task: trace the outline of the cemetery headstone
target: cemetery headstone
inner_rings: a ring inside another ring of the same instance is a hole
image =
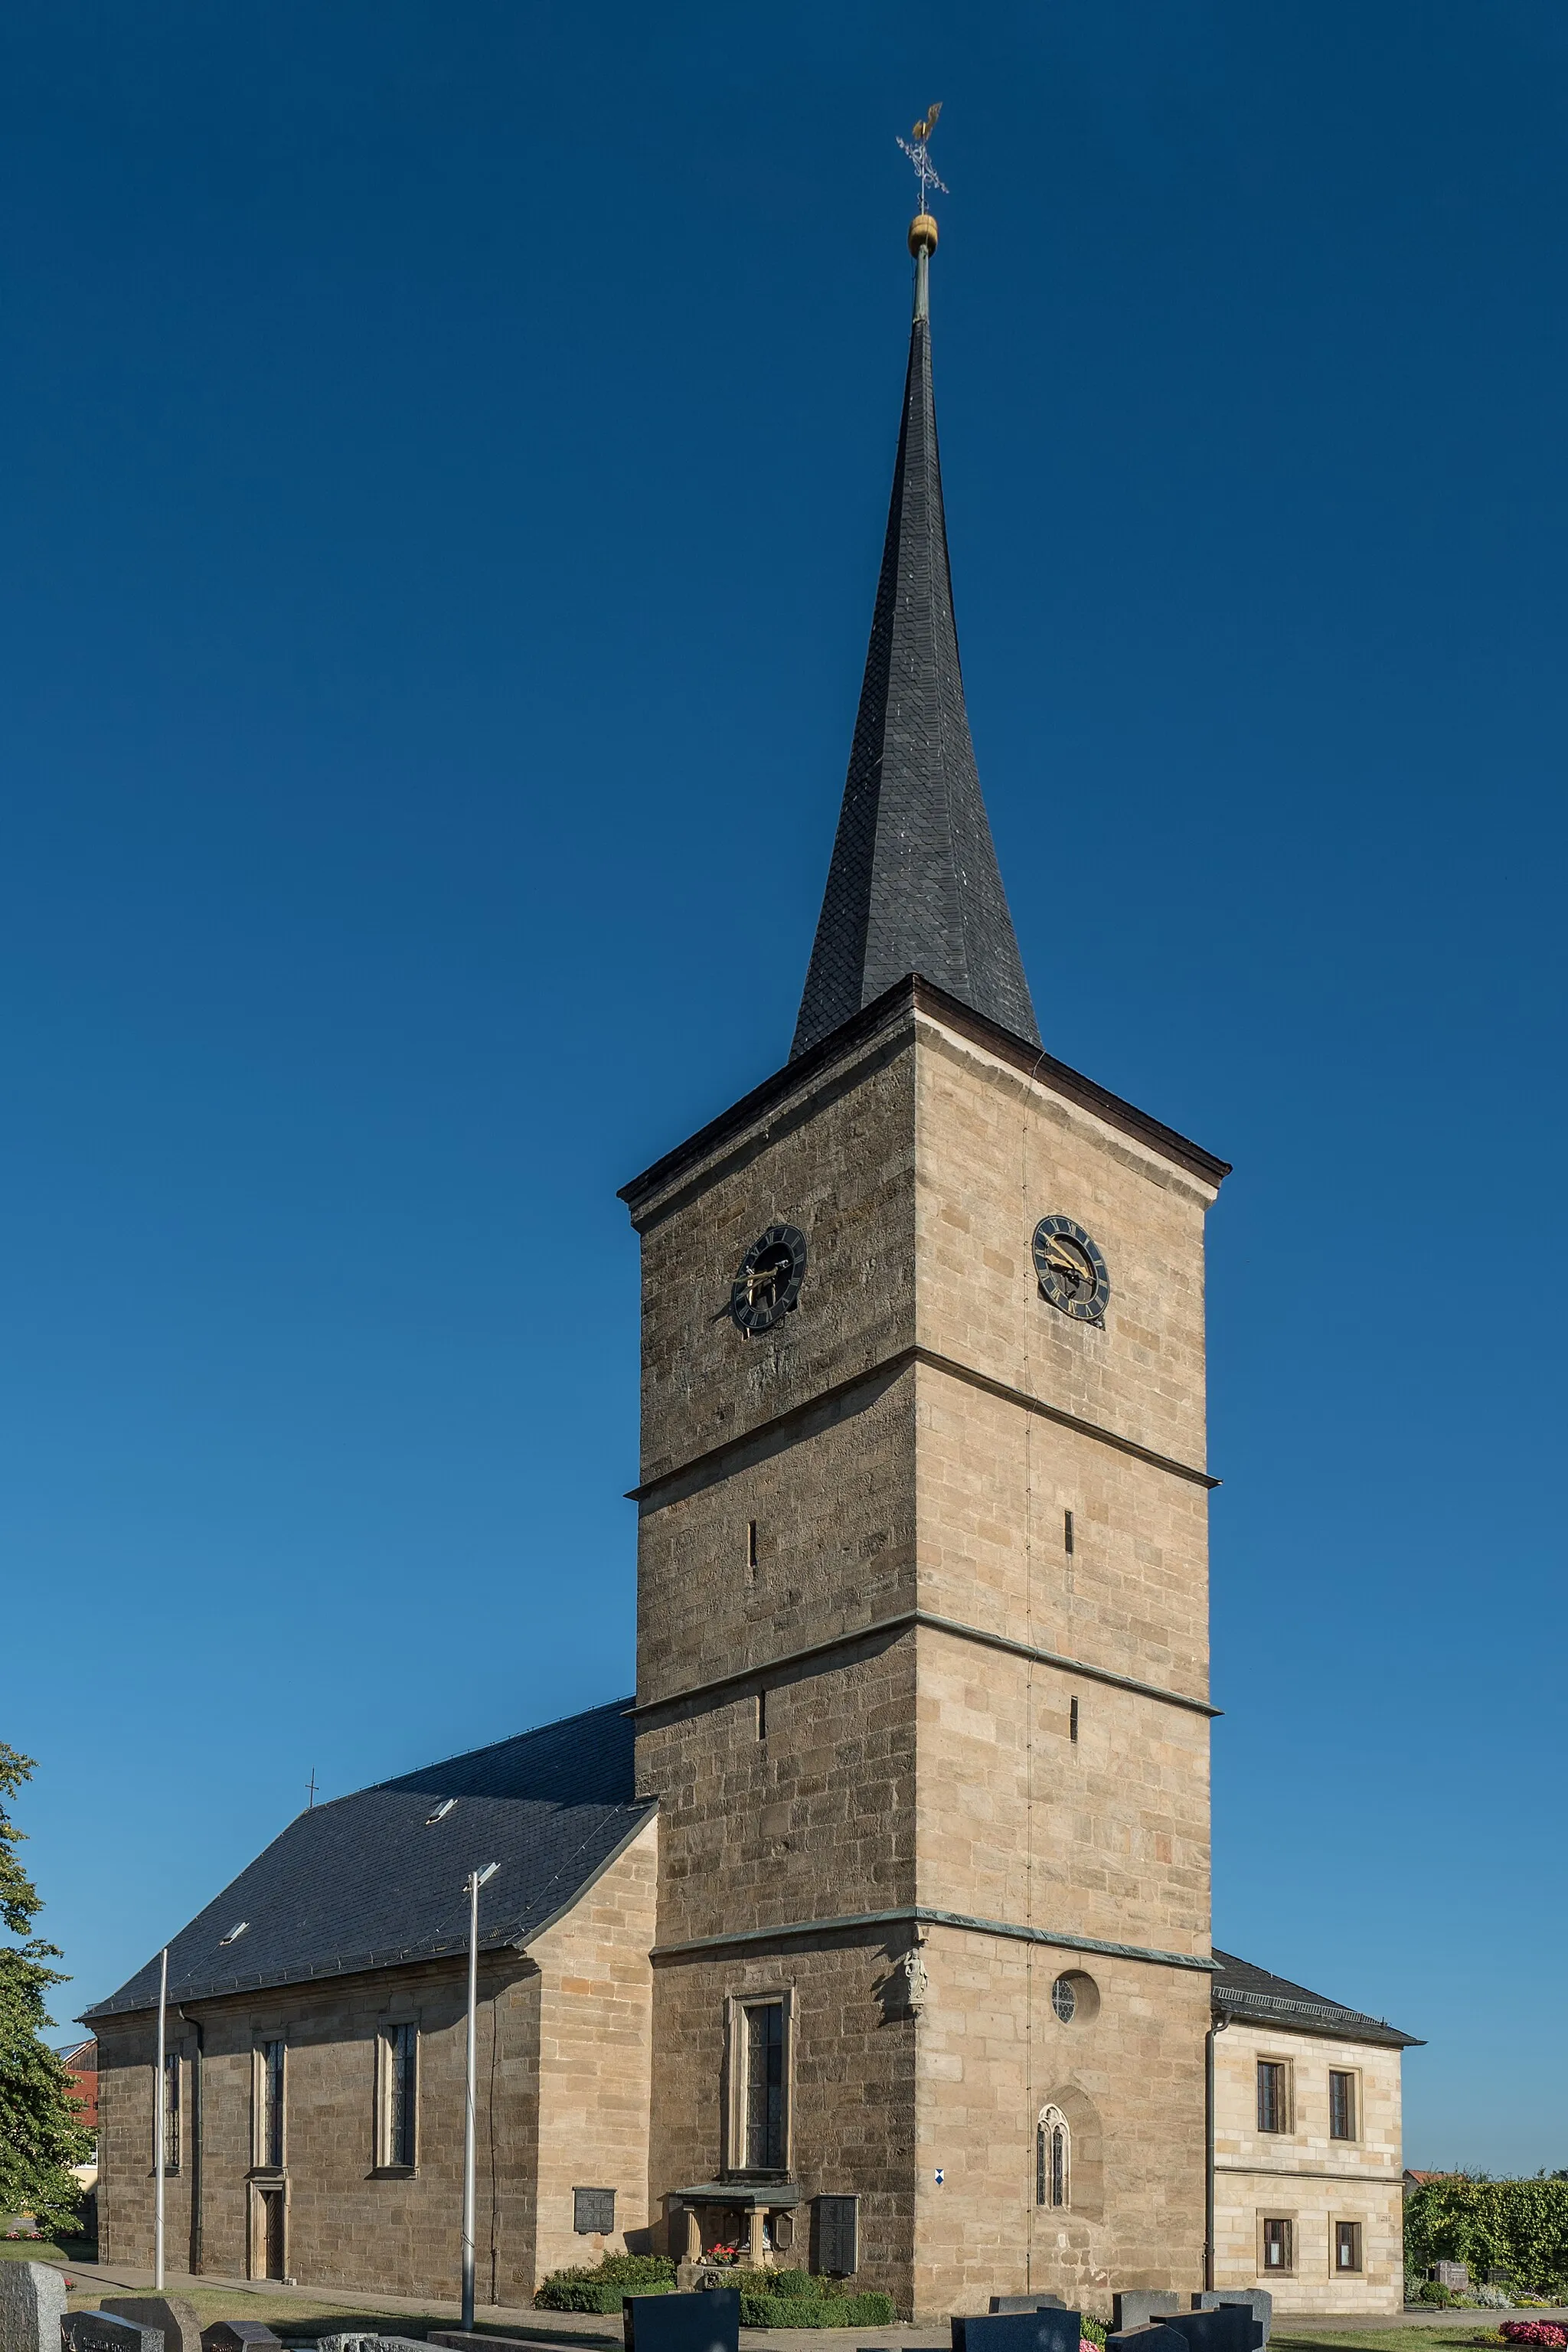
[[[1194,2297],[1194,2309],[1206,2309],[1233,2305],[1247,2306],[1262,2333],[1254,2338],[1255,2345],[1266,2347],[1270,2335],[1272,2314],[1272,2294],[1268,2289],[1245,2287],[1206,2292]]]
[[[100,2310],[68,2313],[59,2324],[62,2352],[164,2352],[162,2330]]]
[[[1466,2291],[1470,2284],[1468,2264],[1464,2263],[1442,2261],[1430,2267],[1429,2275],[1438,2284],[1452,2291]]]
[[[715,2288],[694,2293],[648,2296],[626,2296],[623,2304],[626,2352],[739,2352],[740,2294],[736,2288]]]
[[[1037,2305],[1031,2310],[975,2316],[952,2315],[951,2325],[952,2352],[1078,2352],[1081,2337],[1081,2314],[1061,2306],[1042,2308]]]
[[[195,2305],[183,2297],[128,2297],[116,2295],[101,2304],[102,2311],[160,2331],[163,2338],[163,2352],[202,2352],[201,2324]]]
[[[1180,2309],[1180,2297],[1173,2290],[1144,2288],[1118,2293],[1113,2295],[1113,2332],[1125,2333],[1175,2313]]]
[[[1027,2313],[1041,2309],[1066,2309],[1063,2298],[1047,2293],[1020,2296],[992,2295],[989,2307],[991,2315]]]
[[[428,2352],[423,2340],[367,2333],[345,2332],[335,2335],[321,2336],[317,2352]]]
[[[1257,2352],[1261,2341],[1260,2328],[1248,2307],[1238,2302],[1219,2305],[1214,2307],[1193,2309],[1169,2316],[1161,2324],[1179,2333],[1185,2340],[1191,2352]]]
[[[279,2345],[279,2338],[266,2323],[247,2320],[219,2320],[202,2331],[201,2343],[204,2352],[268,2352],[268,2347]]]
[[[0,2260],[0,2352],[53,2352],[60,2340],[60,2324],[65,2315],[66,2295],[61,2273],[50,2266],[34,2262]]]
[[[1190,2352],[1185,2337],[1163,2318],[1133,2329],[1113,2332],[1107,2337],[1106,2352]]]

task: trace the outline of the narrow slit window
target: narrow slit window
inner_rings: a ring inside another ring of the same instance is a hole
[[[1064,1513],[1064,1546],[1066,1554],[1070,1558],[1074,1553],[1075,1549],[1074,1529],[1074,1515],[1071,1509],[1067,1509]]]
[[[180,2083],[180,2059],[177,2052],[167,2052],[164,2058],[163,2110],[163,2160],[165,2172],[178,2172],[181,2161],[180,2133],[181,2111]]]
[[[767,1694],[765,1688],[758,1690],[756,1696],[756,1737],[759,1742],[766,1741],[767,1735]]]
[[[1356,2099],[1356,2077],[1353,2072],[1331,2070],[1329,2076],[1330,2096],[1330,2135],[1331,2139],[1349,2142],[1357,2138]]]
[[[280,2168],[283,2163],[284,2145],[284,2042],[279,2038],[266,2041],[261,2046],[260,2073],[261,2103],[259,2161],[268,2168]]]
[[[747,1564],[749,1571],[754,1574],[759,1565],[759,1550],[758,1522],[754,1519],[748,1521],[747,1540]]]
[[[386,2034],[387,2092],[385,2161],[389,2166],[412,2169],[416,2163],[417,2029],[412,2022],[391,2025]]]
[[[1069,1711],[1069,1739],[1076,1744],[1079,1736],[1079,1700],[1076,1696],[1071,1698]]]

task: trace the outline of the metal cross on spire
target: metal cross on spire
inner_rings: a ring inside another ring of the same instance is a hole
[[[942,101],[936,101],[929,107],[924,116],[913,124],[910,140],[897,136],[897,143],[912,163],[921,186],[921,213],[928,209],[928,190],[933,187],[944,194],[950,193],[930,163],[928,142],[942,110]]]

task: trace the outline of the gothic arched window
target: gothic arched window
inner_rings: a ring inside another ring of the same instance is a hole
[[[1070,2200],[1070,2136],[1066,2118],[1058,2108],[1049,2105],[1041,2111],[1037,2128],[1036,2166],[1036,2194],[1037,2206],[1061,2209],[1068,2206]]]

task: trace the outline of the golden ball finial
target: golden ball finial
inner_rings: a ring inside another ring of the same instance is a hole
[[[938,226],[935,218],[923,211],[911,221],[909,231],[909,247],[911,256],[929,255],[935,253],[938,242]]]

